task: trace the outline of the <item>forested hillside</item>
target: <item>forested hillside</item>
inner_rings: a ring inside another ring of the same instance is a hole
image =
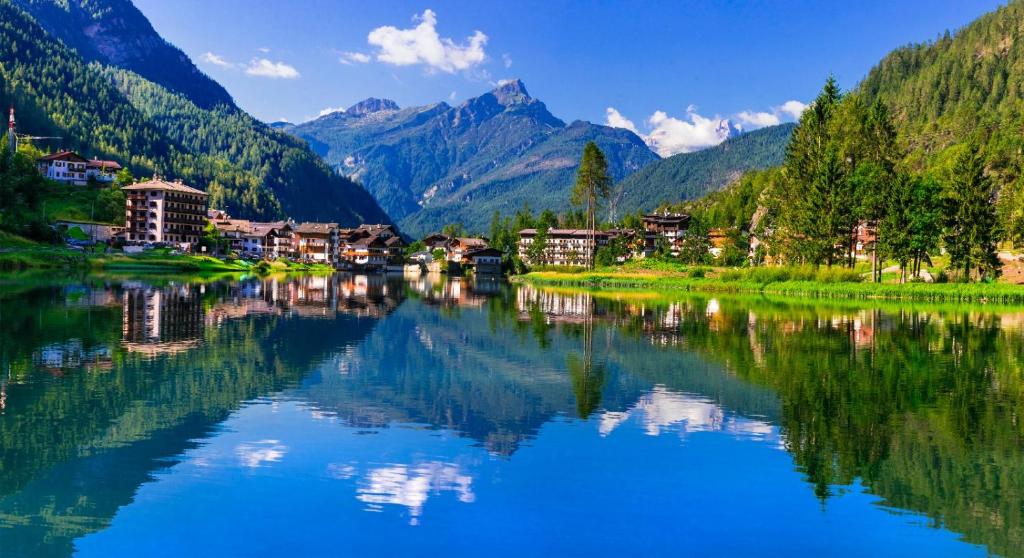
[[[613,194],[616,198],[617,209],[622,213],[634,211],[638,209],[649,210],[661,204],[674,203],[695,199],[720,189],[739,178],[746,171],[766,168],[782,164],[786,146],[794,128],[794,124],[782,124],[753,131],[728,140],[717,146],[695,152],[679,154],[650,164],[618,183]]]
[[[901,142],[910,150],[910,161],[922,169],[942,164],[945,149],[972,138],[982,145],[989,169],[1003,185],[1015,182],[1020,175],[1020,155],[1024,115],[1024,3],[1012,2],[1007,6],[985,15],[953,34],[948,31],[935,41],[903,47],[887,54],[858,87],[868,105],[878,98],[887,104],[894,117]]]
[[[211,203],[242,217],[316,219],[352,224],[362,221],[387,222],[388,218],[364,188],[334,173],[303,142],[270,128],[237,108],[215,83],[199,73],[187,58],[166,58],[178,50],[163,42],[152,57],[104,56],[90,55],[91,62],[67,45],[77,44],[72,31],[84,12],[105,21],[137,22],[146,20],[134,7],[120,0],[103,0],[77,4],[65,11],[58,2],[0,0],[0,105],[16,107],[20,131],[38,136],[58,136],[63,139],[39,143],[37,147],[74,149],[85,155],[116,159],[128,165],[137,177],[157,173],[181,179],[211,192]],[[146,72],[177,91],[116,64],[123,63]],[[130,43],[157,45],[155,33],[148,43],[134,36]],[[47,19],[45,25],[21,7],[24,1],[38,17]],[[45,29],[62,29],[60,41]],[[110,25],[110,34],[116,34],[117,25]],[[130,26],[131,33],[139,33],[138,26]],[[198,77],[186,78],[193,70]]]

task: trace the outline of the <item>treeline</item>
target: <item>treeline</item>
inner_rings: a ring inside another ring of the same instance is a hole
[[[896,260],[903,280],[917,275],[942,250],[950,259],[949,271],[962,279],[991,279],[999,274],[996,244],[1007,236],[1006,220],[1000,221],[996,208],[997,191],[986,164],[985,151],[977,141],[967,141],[947,150],[943,160],[922,171],[916,166],[900,140],[896,124],[886,104],[877,99],[869,104],[865,95],[856,91],[844,95],[830,77],[816,99],[802,116],[787,147],[785,161],[780,168],[748,174],[731,187],[680,208],[692,212],[695,223],[724,228],[742,239],[757,238],[762,244],[753,258],[755,264],[766,259],[777,263],[854,266],[857,244],[871,253],[874,280],[881,280],[881,261]]]

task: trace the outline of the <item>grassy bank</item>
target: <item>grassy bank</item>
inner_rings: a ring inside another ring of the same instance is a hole
[[[864,283],[842,271],[815,271],[816,275],[809,275],[806,271],[781,268],[761,268],[769,271],[723,272],[698,268],[684,271],[680,268],[670,271],[638,268],[626,269],[611,268],[592,271],[573,272],[557,271],[539,271],[516,277],[512,280],[536,285],[598,289],[704,292],[711,293],[743,293],[808,298],[874,299],[940,302],[986,302],[1006,304],[1024,304],[1024,286],[1001,283]]]
[[[174,254],[168,249],[158,249],[136,254],[125,254],[121,252],[81,251],[65,247],[36,243],[20,237],[0,232],[0,271],[9,273],[36,270],[64,270],[70,272],[164,273],[179,274],[255,273],[262,275],[274,273],[330,273],[334,271],[331,266],[320,264],[310,264],[282,261],[253,263],[242,260],[224,260],[204,255]]]

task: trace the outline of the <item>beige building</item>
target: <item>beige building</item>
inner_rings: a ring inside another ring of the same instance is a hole
[[[197,243],[202,234],[206,219],[208,194],[195,188],[185,185],[179,181],[169,182],[155,178],[146,182],[137,183],[123,188],[126,195],[126,240],[130,242],[160,242],[180,244],[185,243],[192,244]]]

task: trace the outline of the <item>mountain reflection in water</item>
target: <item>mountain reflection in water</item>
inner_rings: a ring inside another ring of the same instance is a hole
[[[785,453],[803,482],[802,493],[819,501],[818,514],[840,513],[844,494],[865,490],[886,510],[926,517],[929,529],[892,514],[893,534],[903,529],[943,546],[945,531],[999,555],[1024,555],[1024,459],[1020,421],[1024,313],[976,308],[857,307],[737,298],[608,296],[507,285],[499,281],[421,277],[414,280],[341,274],[200,283],[90,279],[78,284],[0,286],[0,552],[5,557],[116,553],[120,518],[153,504],[147,491],[219,470],[221,484],[306,463],[283,499],[313,497],[328,482],[342,483],[359,512],[402,510],[402,526],[426,530],[425,518],[461,517],[456,505],[479,510],[526,496],[497,481],[505,475],[547,478],[539,457],[558,439],[565,457],[603,449],[638,458],[617,464],[618,481],[650,477],[656,490],[671,491],[671,484],[657,486],[640,437],[674,437],[676,445],[662,450],[670,457],[705,435]],[[538,519],[539,540],[513,539],[507,552],[560,549]],[[655,553],[686,546],[668,535],[646,542]],[[534,505],[556,510],[568,502],[531,490]],[[364,537],[388,538],[381,532],[356,532],[351,549],[357,554]],[[977,546],[932,547],[977,555]],[[596,485],[586,492],[596,499],[612,485]],[[554,530],[565,515],[552,512],[546,523]],[[464,448],[444,442],[451,436],[469,442]],[[764,482],[788,483],[778,474]]]

